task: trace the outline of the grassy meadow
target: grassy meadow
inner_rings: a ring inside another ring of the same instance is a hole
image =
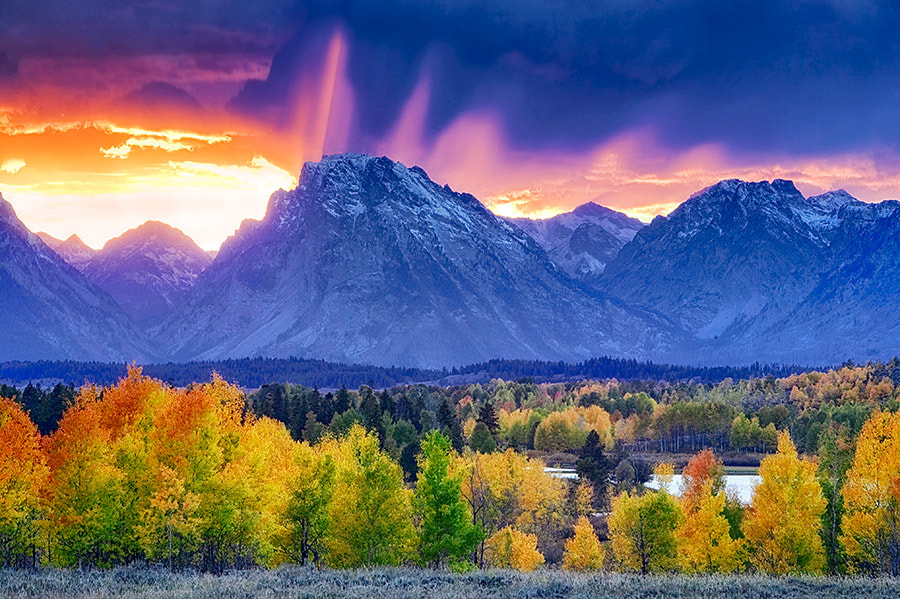
[[[608,573],[596,575],[579,574],[556,570],[546,570],[529,573],[495,570],[460,575],[416,569],[330,570],[318,571],[312,568],[286,567],[273,570],[254,569],[211,575],[191,572],[171,573],[164,569],[130,566],[107,571],[50,569],[37,571],[0,571],[0,595],[5,599],[27,599],[39,597],[50,599],[161,599],[165,598],[230,599],[335,597],[408,599],[527,598],[569,598],[606,597],[620,599],[668,598],[751,599],[833,599],[855,597],[870,599],[893,599],[900,596],[900,580],[885,578],[722,576],[644,576]]]

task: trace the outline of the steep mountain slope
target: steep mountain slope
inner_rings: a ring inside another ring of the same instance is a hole
[[[88,278],[111,295],[134,321],[143,327],[150,328],[163,322],[186,296],[199,274],[212,262],[212,258],[181,231],[158,221],[149,221],[109,241],[99,250],[82,270]]]
[[[91,360],[143,360],[155,357],[146,339],[108,295],[89,281],[22,224],[11,205],[0,196],[0,317],[0,360],[70,359]]]
[[[88,246],[79,238],[77,234],[73,234],[65,240],[61,240],[43,232],[39,232],[35,234],[68,263],[81,271],[95,254],[96,250]]]
[[[729,179],[696,194],[665,218],[659,217],[625,246],[602,275],[601,288],[629,303],[644,306],[668,316],[695,339],[671,360],[731,363],[762,361],[826,364],[848,359],[887,358],[900,351],[897,334],[900,311],[900,250],[896,203],[863,204],[842,190],[805,199],[790,181],[751,183]]]
[[[816,286],[800,304],[768,333],[778,351],[771,351],[773,358],[788,354],[795,361],[809,361],[815,359],[820,363],[838,363],[850,358],[860,361],[874,359],[883,360],[900,353],[900,202],[885,201],[878,204],[850,203],[838,207],[834,214],[836,221],[831,234],[832,258]]]
[[[822,262],[828,254],[828,244],[822,229],[825,212],[806,200],[790,181],[751,183],[729,180],[710,187],[682,204],[666,218],[658,217],[621,250],[603,274],[602,288],[628,302],[647,306],[669,315],[685,329],[703,340],[732,335],[740,337],[776,321],[806,296],[817,283]]]
[[[536,242],[519,229],[496,218],[473,197],[433,183],[421,169],[363,155],[337,155],[304,165],[297,190],[273,193],[264,221],[245,221],[239,231],[223,245],[214,263],[200,276],[183,309],[162,328],[159,339],[174,347],[178,358],[221,358],[253,355],[314,357],[336,360],[421,366],[446,366],[495,357],[581,358],[602,353],[631,356],[650,355],[673,339],[658,320],[587,292],[555,266]]]
[[[619,251],[645,225],[638,220],[591,202],[577,207],[571,212],[544,219],[530,219],[524,218],[506,219],[524,230],[544,248],[552,260],[571,276],[589,283],[595,281]]]

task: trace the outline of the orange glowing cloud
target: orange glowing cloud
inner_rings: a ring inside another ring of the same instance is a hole
[[[161,219],[183,230],[204,248],[214,249],[246,218],[259,218],[264,214],[269,194],[276,189],[295,186],[294,169],[288,170],[262,155],[262,150],[274,142],[258,131],[211,130],[157,129],[99,121],[38,123],[15,120],[8,113],[0,129],[0,189],[29,227],[63,238],[74,233],[96,248],[123,231],[151,219]]]

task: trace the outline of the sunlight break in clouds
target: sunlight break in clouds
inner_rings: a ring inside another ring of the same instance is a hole
[[[167,223],[182,230],[204,249],[217,249],[225,237],[235,230],[242,218],[260,218],[264,215],[270,193],[280,188],[290,189],[296,186],[296,179],[289,173],[257,155],[245,165],[229,165],[184,161],[170,161],[163,169],[120,177],[110,177],[104,181],[102,193],[90,193],[94,183],[57,185],[52,182],[25,186],[3,186],[9,191],[3,195],[12,202],[20,217],[32,230],[43,230],[62,239],[75,232],[89,245],[96,248],[128,229],[164,215]],[[92,226],[73,229],[71,219],[72,213],[79,213],[79,223],[90,222]]]
[[[118,127],[110,124],[100,123],[93,126],[114,133],[128,133],[134,135],[121,144],[107,148],[100,148],[101,153],[106,157],[123,159],[129,155],[133,148],[154,148],[169,152],[175,152],[183,150],[192,151],[200,144],[204,143],[208,144],[223,143],[231,141],[231,137],[227,135],[202,135],[188,132],[168,130],[160,131],[152,131],[143,129]]]
[[[6,159],[0,166],[0,171],[2,171],[11,174],[15,174],[19,171],[26,166],[26,162],[21,159]]]

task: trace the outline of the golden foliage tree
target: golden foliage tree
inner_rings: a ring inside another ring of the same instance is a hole
[[[566,541],[562,568],[571,570],[582,571],[598,570],[602,568],[605,557],[605,553],[590,521],[582,515],[574,525],[574,536]]]
[[[713,481],[709,480],[705,483],[701,493],[688,499],[681,499],[684,510],[684,519],[676,531],[679,563],[682,570],[689,573],[730,573],[739,569],[743,561],[743,539],[731,539],[730,525],[724,514],[726,499],[724,489],[713,494]]]
[[[41,438],[37,428],[17,403],[10,399],[0,397],[0,567],[13,567],[24,565],[36,540],[36,524],[40,514],[39,496],[47,474],[47,469],[40,445]]]
[[[532,571],[544,563],[544,557],[537,548],[537,537],[532,534],[527,534],[508,526],[493,534],[487,541],[485,555],[488,563],[492,566],[498,568],[510,568],[525,572]]]
[[[764,458],[759,469],[761,480],[754,492],[751,508],[743,523],[743,530],[747,541],[751,564],[761,572],[781,574],[794,573],[818,573],[822,571],[825,561],[823,545],[820,537],[821,519],[826,503],[816,476],[816,464],[800,458],[787,432],[779,434],[777,454]]]
[[[900,575],[900,413],[877,412],[865,423],[858,438],[854,458],[842,491],[845,504],[841,541],[854,569]]]
[[[586,407],[573,407],[560,411],[550,413],[542,420],[535,431],[534,442],[535,449],[550,451],[568,451],[580,449],[584,444],[590,431],[596,431],[600,438],[601,444],[609,446],[612,441],[612,425],[609,414],[598,406],[594,405]]]
[[[487,537],[506,526],[513,526],[522,531],[535,534],[541,543],[548,543],[565,525],[567,490],[565,481],[553,477],[546,473],[543,462],[508,449],[505,453],[486,454],[470,453],[458,458],[454,467],[463,473],[461,495],[469,505],[475,525],[479,525]],[[483,542],[479,552],[479,562],[483,564],[485,545]]]

